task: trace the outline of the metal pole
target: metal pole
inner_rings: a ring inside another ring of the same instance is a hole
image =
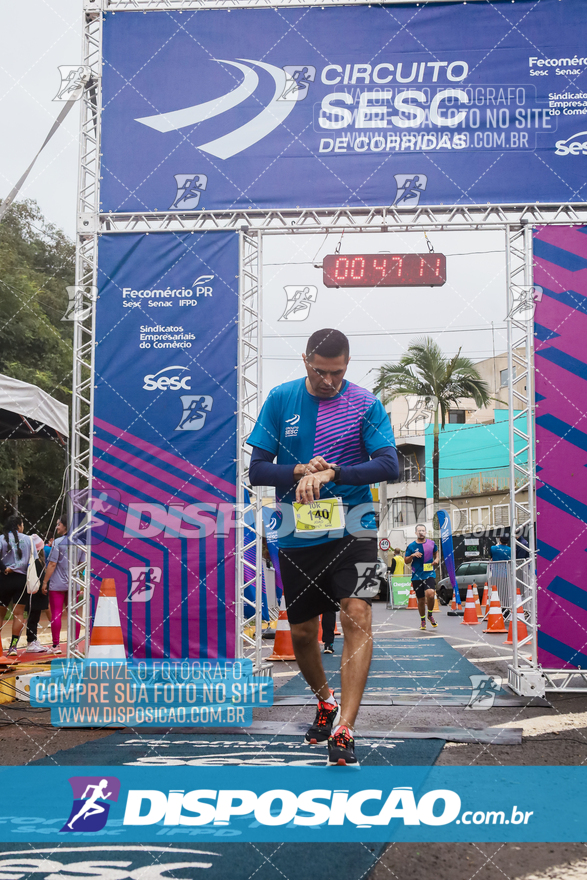
[[[537,592],[535,538],[535,499],[536,477],[535,430],[534,420],[535,415],[534,376],[534,309],[530,307],[526,323],[525,351],[527,368],[526,384],[527,396],[527,407],[526,418],[528,441],[528,486],[527,490],[528,500],[528,558],[525,562],[527,567],[527,580],[530,598],[529,606],[531,633],[531,654],[533,667],[538,665],[537,650]],[[529,297],[533,303],[533,229],[529,224],[524,231],[525,257],[525,284],[530,293]]]
[[[512,318],[513,300],[511,262],[510,228],[508,227],[505,234],[506,254],[507,324],[507,353],[508,375],[508,428],[509,450],[509,479],[510,539],[511,557],[509,567],[509,585],[510,625],[512,630],[513,646],[513,665],[516,669],[518,665],[518,648],[516,614],[516,577],[515,540],[517,513],[516,514],[515,483],[516,479],[515,458],[514,405],[513,372],[513,327]]]
[[[259,486],[256,490],[255,515],[256,538],[255,543],[255,561],[256,565],[255,580],[256,591],[255,596],[255,662],[254,667],[257,672],[261,669],[262,661],[262,634],[263,578],[262,535],[263,531],[262,508],[263,487]],[[263,271],[262,258],[262,233],[258,230],[257,235],[257,352],[257,393],[256,402],[257,416],[260,411],[262,398],[262,346],[263,338],[262,307]]]

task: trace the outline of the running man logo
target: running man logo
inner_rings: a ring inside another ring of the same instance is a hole
[[[74,800],[70,815],[65,825],[60,829],[60,833],[65,832],[96,832],[102,830],[107,822],[110,806],[109,801],[117,802],[120,791],[120,780],[115,777],[95,777],[83,776],[69,778]]]
[[[89,66],[73,65],[63,65],[58,67],[61,79],[61,83],[57,93],[53,100],[62,102],[75,101],[79,99],[83,93],[85,85],[89,80],[91,75],[91,70]]]
[[[129,572],[131,576],[131,587],[125,602],[145,603],[151,600],[155,590],[155,584],[161,583],[162,575],[162,571],[160,567],[140,566],[130,567]]]
[[[286,295],[286,303],[284,311],[278,321],[299,322],[306,320],[309,316],[312,303],[316,303],[318,291],[316,286],[299,286],[289,285],[284,287]]]
[[[502,679],[498,676],[482,675],[478,675],[474,674],[469,676],[471,682],[472,694],[466,709],[485,710],[493,707],[495,699],[501,688]]]
[[[403,207],[414,207],[418,205],[422,193],[426,190],[427,184],[427,175],[421,174],[394,174],[397,188],[396,196],[393,205]]]
[[[181,395],[180,398],[183,408],[182,416],[178,425],[174,430],[199,431],[204,427],[208,413],[211,411],[213,404],[213,397],[210,395]]]
[[[92,312],[92,304],[97,300],[97,288],[93,286],[87,289],[81,286],[67,286],[68,303],[65,314],[60,321],[73,321],[77,320],[82,321],[89,317]]]
[[[382,585],[382,581],[385,576],[387,569],[386,565],[380,558],[373,562],[363,562],[355,563],[358,577],[357,584],[352,594],[353,597],[362,598],[372,598],[377,595]]]
[[[175,198],[169,210],[177,209],[182,210],[193,210],[197,208],[200,201],[201,193],[206,190],[208,180],[207,175],[191,173],[193,174],[178,174],[174,175],[177,190]]]
[[[283,69],[288,79],[286,86],[278,101],[302,101],[307,97],[310,83],[314,82],[316,74],[316,68],[313,66],[284,66]]]

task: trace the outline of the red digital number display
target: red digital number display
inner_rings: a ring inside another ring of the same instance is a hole
[[[438,253],[412,254],[336,254],[326,256],[323,261],[323,284],[329,288],[352,287],[398,287],[443,286],[446,281],[446,256]]]

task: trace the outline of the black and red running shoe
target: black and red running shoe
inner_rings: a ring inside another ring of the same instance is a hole
[[[337,703],[333,706],[332,704],[319,700],[315,718],[313,725],[307,730],[305,737],[305,741],[310,744],[317,744],[328,740],[333,727],[338,721],[339,713],[340,709]]]
[[[349,730],[346,726],[340,726],[333,735],[330,736],[328,742],[328,766],[344,766],[353,765],[355,768],[359,766],[354,750],[354,739]]]

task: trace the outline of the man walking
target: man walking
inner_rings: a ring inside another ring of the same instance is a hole
[[[393,434],[388,417],[380,401],[372,393],[344,379],[349,361],[348,337],[334,329],[322,329],[312,334],[302,355],[307,377],[275,387],[268,397],[248,442],[253,448],[249,473],[251,485],[274,485],[283,520],[278,533],[280,567],[296,659],[303,676],[318,699],[316,717],[305,738],[310,743],[328,742],[328,765],[356,765],[353,729],[369,670],[372,652],[371,601],[380,588],[376,525],[369,484],[396,480],[399,472]],[[318,643],[318,615],[340,609],[344,640],[341,664],[341,700],[339,706],[327,684]]]
[[[435,542],[426,538],[426,527],[419,523],[416,527],[416,540],[409,544],[406,549],[405,562],[412,564],[412,583],[417,599],[421,622],[420,629],[426,631],[426,604],[428,608],[428,619],[433,629],[438,625],[433,615],[436,593],[435,587],[436,583],[436,577],[434,567],[438,565],[439,558],[438,553],[438,548]]]

